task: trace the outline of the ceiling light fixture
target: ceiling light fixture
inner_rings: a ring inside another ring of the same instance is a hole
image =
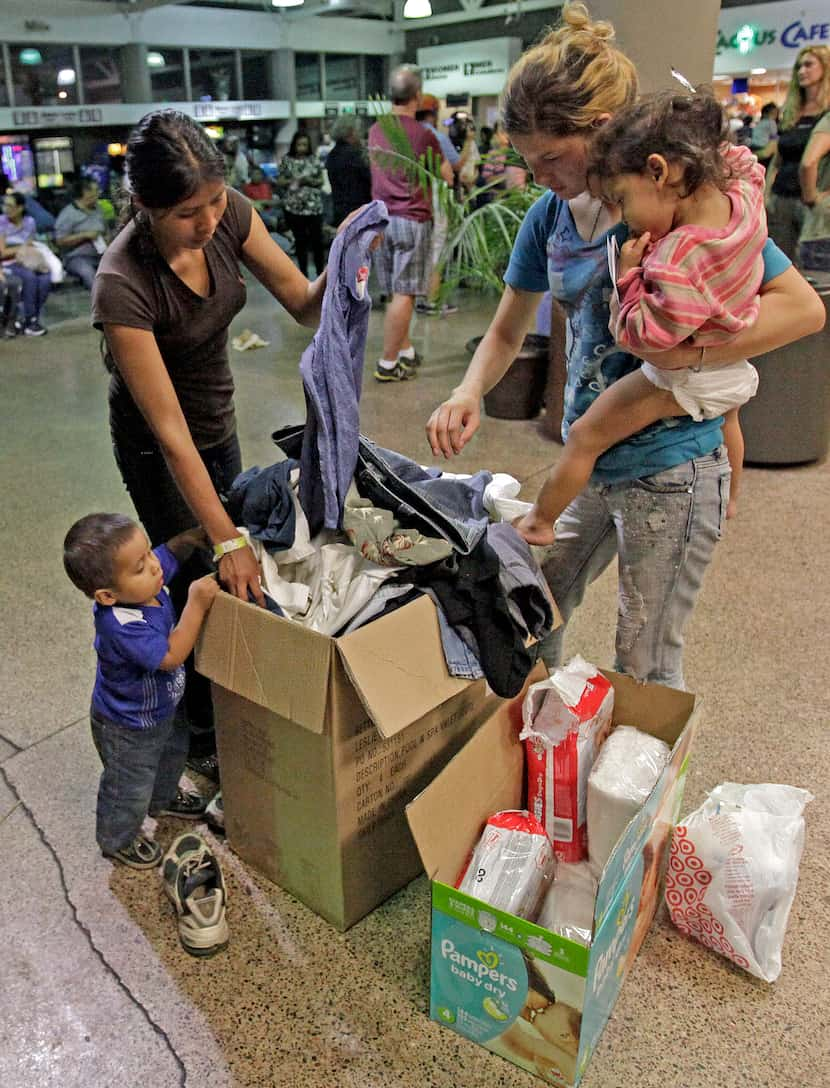
[[[432,15],[432,9],[430,0],[406,0],[403,10],[403,17],[409,19],[425,18]]]
[[[304,0],[271,0],[272,6],[279,8],[287,8],[301,6],[304,2]]]
[[[57,74],[57,86],[70,86],[75,84],[76,80],[76,71],[72,68],[65,68],[59,70]]]
[[[39,50],[32,48],[25,48],[19,52],[19,60],[22,65],[34,66],[42,64],[42,56]]]
[[[158,68],[164,67],[166,63],[164,56],[160,52],[154,51],[149,51],[146,56],[147,67]]]

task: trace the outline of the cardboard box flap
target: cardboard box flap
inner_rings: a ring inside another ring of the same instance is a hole
[[[384,738],[391,737],[464,689],[470,681],[453,677],[448,673],[441,644],[437,613],[431,599],[423,596],[408,605],[374,621],[337,640],[337,646],[347,674],[368,714]]]
[[[196,650],[196,669],[215,683],[296,723],[319,735],[325,728],[329,669],[333,642],[325,636],[222,592],[216,598],[203,628]]]
[[[481,726],[472,738],[423,791],[406,806],[406,816],[427,876],[453,886],[471,849],[477,842],[487,818],[496,812],[521,808],[525,779],[523,745],[519,740],[523,694],[513,700],[503,703]],[[527,684],[542,680],[546,674],[544,666],[539,663],[530,674]]]
[[[629,676],[604,669],[599,669],[614,685],[614,725],[624,724],[632,726],[663,740],[672,748],[685,727],[699,700],[691,693],[656,684],[639,681]]]

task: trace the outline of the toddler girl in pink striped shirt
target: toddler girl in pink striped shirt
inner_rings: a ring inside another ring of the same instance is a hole
[[[605,122],[592,143],[589,173],[593,192],[607,205],[617,207],[630,232],[611,271],[616,278],[610,325],[619,349],[641,356],[692,342],[701,349],[698,367],[666,370],[650,362],[607,387],[569,430],[565,447],[530,512],[513,523],[530,544],[552,544],[555,520],[588,482],[597,457],[613,445],[668,417],[689,415],[698,420],[724,416],[724,438],[732,471],[728,516],[733,516],[743,457],[743,443],[737,410],[757,392],[758,373],[747,361],[704,369],[705,347],[725,343],[757,320],[763,269],[762,250],[767,239],[764,205],[764,171],[749,150],[727,144],[725,117],[718,102],[708,94],[670,95],[646,98]],[[615,247],[615,231],[610,232],[609,247]]]

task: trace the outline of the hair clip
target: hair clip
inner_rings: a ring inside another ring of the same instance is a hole
[[[696,94],[696,89],[685,76],[672,66],[670,69],[672,77],[676,80],[687,90],[692,94]]]

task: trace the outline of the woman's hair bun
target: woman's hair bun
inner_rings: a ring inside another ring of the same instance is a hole
[[[585,4],[580,2],[566,3],[561,10],[561,22],[559,28],[549,34],[545,40],[561,40],[576,34],[583,34],[601,41],[611,42],[615,36],[614,26],[606,21],[593,21]]]

